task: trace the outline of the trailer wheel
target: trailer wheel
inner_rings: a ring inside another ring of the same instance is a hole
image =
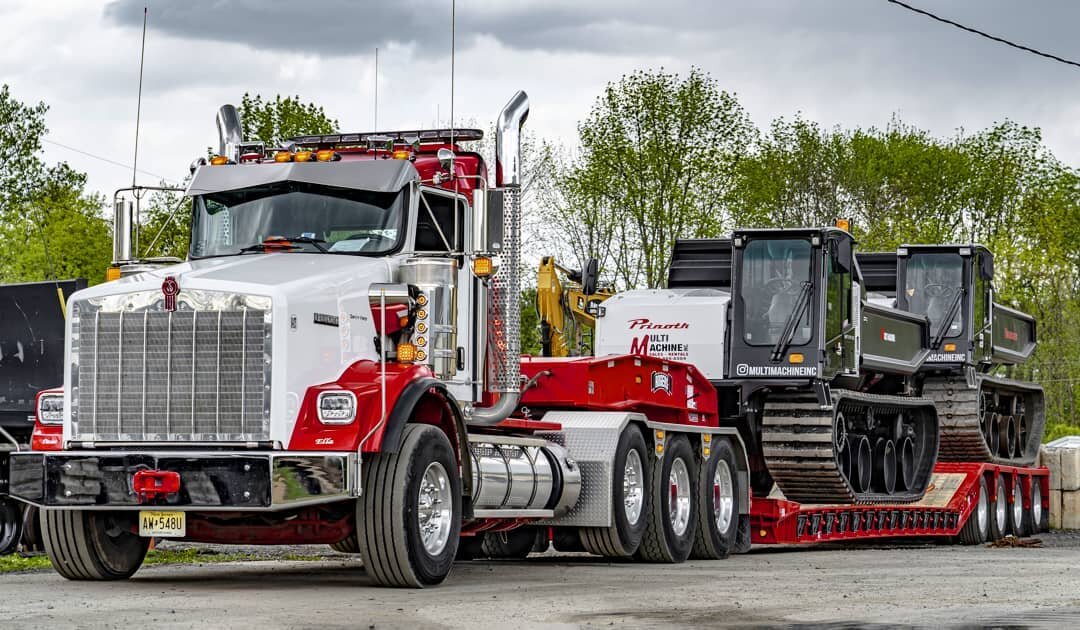
[[[980,476],[978,494],[975,507],[972,511],[958,536],[961,543],[967,545],[976,545],[986,542],[989,535],[990,519],[990,505],[988,489],[985,477]]]
[[[654,466],[649,485],[649,492],[652,496],[651,509],[647,512],[648,524],[636,557],[647,562],[678,563],[685,561],[693,549],[698,521],[698,500],[699,490],[698,473],[693,450],[686,435],[676,435],[669,440],[658,466]]]
[[[740,519],[740,491],[738,487],[734,452],[729,441],[721,439],[713,441],[708,459],[702,460],[699,469],[698,496],[698,526],[690,558],[697,559],[723,559],[735,550]]]
[[[648,515],[651,499],[648,490],[648,481],[651,475],[652,460],[641,432],[636,426],[631,424],[625,428],[619,438],[613,464],[612,494],[613,524],[608,527],[586,527],[579,530],[582,544],[586,551],[597,555],[623,558],[632,556],[637,550],[648,522]]]
[[[0,556],[11,554],[16,551],[22,537],[23,527],[23,512],[20,504],[10,499],[0,499]]]
[[[537,527],[524,526],[507,532],[485,533],[482,538],[482,548],[484,557],[499,559],[524,559],[533,551],[536,546],[540,531]]]
[[[331,549],[340,553],[354,554],[359,553],[359,546],[357,532],[354,530],[348,537],[341,541],[329,545]]]
[[[469,561],[485,557],[483,547],[483,534],[475,534],[477,535],[461,536],[455,556],[455,561]]]
[[[1048,511],[1042,504],[1042,499],[1043,495],[1041,483],[1037,476],[1032,479],[1032,490],[1031,495],[1032,499],[1029,518],[1030,530],[1031,534],[1046,532],[1049,528],[1049,522]]]
[[[1019,538],[1024,536],[1027,528],[1026,519],[1026,511],[1023,506],[1023,500],[1021,479],[1019,475],[1012,475],[1011,494],[1012,502],[1009,506],[1008,513],[1008,533],[1009,533]]]
[[[408,424],[403,431],[401,446],[397,453],[378,453],[368,461],[362,471],[362,497],[357,503],[358,548],[368,574],[381,586],[420,587],[441,583],[450,572],[459,542],[461,523],[461,491],[457,464],[450,441],[442,431],[430,425]]]
[[[561,527],[554,527],[551,542],[553,548],[557,551],[562,552],[582,552],[586,551],[581,541],[581,536],[577,528]]]
[[[1005,487],[1005,481],[1003,477],[999,475],[996,479],[996,484],[995,498],[991,505],[990,516],[991,514],[988,540],[992,542],[1002,539],[1008,532],[1009,521],[1008,512],[1007,493]]]
[[[135,531],[137,526],[135,513],[45,509],[40,514],[43,544],[53,566],[60,575],[71,580],[91,580],[98,581],[127,579],[139,569],[148,550],[150,539],[139,537]]]

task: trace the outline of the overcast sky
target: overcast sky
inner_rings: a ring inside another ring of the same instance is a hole
[[[758,125],[798,112],[825,125],[884,126],[895,112],[904,120],[942,135],[981,128],[1006,118],[1042,128],[1049,148],[1069,163],[1080,164],[1080,70],[986,41],[879,0],[754,0],[637,2],[629,0],[458,0],[457,9],[456,117],[488,123],[517,88],[528,91],[533,105],[528,125],[540,136],[573,146],[577,127],[606,83],[641,67],[683,72],[695,65],[715,76],[722,88],[735,93]],[[379,46],[379,127],[393,129],[423,127],[450,116],[450,0],[186,0],[150,2],[139,163],[141,184],[182,179],[191,160],[216,143],[215,112],[223,102],[237,103],[243,93],[294,94],[322,104],[346,131],[367,131],[373,126],[374,49]],[[0,0],[0,24],[9,38],[0,49],[0,78],[21,101],[49,103],[49,140],[129,165],[121,167],[46,143],[48,161],[66,161],[89,174],[90,189],[106,193],[130,183],[143,0],[88,1]],[[944,16],[1067,58],[1080,59],[1080,3],[1063,0],[908,0]]]

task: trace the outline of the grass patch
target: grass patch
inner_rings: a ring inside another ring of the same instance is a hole
[[[51,568],[51,564],[47,556],[43,555],[24,557],[13,553],[12,555],[0,556],[0,573],[5,573],[29,571],[39,570]]]
[[[317,555],[287,554],[280,557],[260,556],[244,553],[225,553],[204,549],[184,549],[182,550],[155,550],[149,551],[143,564],[145,566],[234,562],[243,561],[264,561],[273,560],[296,561],[320,561],[326,559]],[[26,557],[15,554],[0,557],[0,574],[51,569],[51,563],[45,554]]]

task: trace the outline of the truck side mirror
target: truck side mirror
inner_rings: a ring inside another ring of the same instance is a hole
[[[587,262],[582,278],[582,287],[583,293],[587,296],[595,294],[597,290],[599,273],[598,260],[595,258],[590,258]]]
[[[979,256],[979,273],[983,280],[989,281],[993,281],[994,270],[993,257],[988,254],[984,253]]]
[[[503,246],[504,195],[503,189],[490,189],[485,193],[479,190],[474,190],[472,244],[472,253],[481,253],[496,254],[501,253]]]
[[[832,264],[834,272],[841,273],[850,273],[852,266],[852,244],[850,239],[846,238],[840,238],[834,241],[834,245],[831,251]]]

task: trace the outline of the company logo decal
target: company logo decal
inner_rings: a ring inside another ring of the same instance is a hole
[[[966,355],[959,353],[934,353],[929,355],[927,362],[964,362],[966,359]]]
[[[659,330],[688,329],[690,324],[684,322],[660,323],[653,322],[647,318],[638,318],[628,321],[629,329],[634,330]]]
[[[887,342],[894,343],[896,342],[896,338],[895,334],[887,331],[882,327],[880,330],[880,336],[881,340]]]
[[[176,302],[176,297],[180,291],[179,285],[174,276],[167,276],[164,281],[161,289],[164,296],[164,309],[168,312],[173,312],[177,309]]]
[[[663,372],[652,372],[651,379],[651,392],[663,391],[669,395],[672,393],[672,378],[670,374]]]
[[[817,370],[816,366],[751,366],[747,364],[738,364],[736,367],[736,375],[742,377],[790,376],[807,377],[817,376]]]

